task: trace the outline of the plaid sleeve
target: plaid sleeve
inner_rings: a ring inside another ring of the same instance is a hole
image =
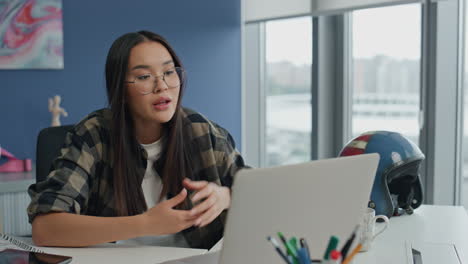
[[[222,185],[231,188],[234,178],[235,174],[241,169],[247,167],[244,162],[243,158],[239,152],[236,148],[234,140],[230,133],[222,127],[215,125],[218,131],[222,136],[216,140],[216,144],[215,149],[220,150],[225,154],[218,157],[217,165]]]
[[[186,125],[190,127],[192,142],[195,147],[194,154],[192,157],[196,173],[195,180],[207,180],[231,188],[234,177],[238,170],[247,167],[244,163],[244,161],[237,149],[233,138],[228,131],[216,123],[210,120],[203,115],[188,108],[184,108]]]
[[[227,130],[199,114],[192,114],[191,119],[194,131],[195,139],[201,150],[199,155],[201,159],[199,163],[204,165],[202,171],[204,176],[199,179],[208,180],[227,187],[231,188],[234,179],[234,175],[241,169],[245,167],[244,160],[236,148],[234,140]],[[192,228],[185,230],[184,235],[191,247],[209,249],[222,237],[227,215],[227,210],[225,210],[214,220],[207,226],[199,228]]]
[[[53,163],[51,171],[45,181],[31,185],[28,190],[31,200],[27,210],[30,224],[38,214],[53,212],[67,212],[80,214],[85,207],[89,196],[89,181],[94,169],[96,160],[96,151],[85,142],[84,138],[91,138],[86,136],[91,132],[87,131],[85,135],[78,135],[76,131],[68,133],[64,146],[61,150],[61,154]]]

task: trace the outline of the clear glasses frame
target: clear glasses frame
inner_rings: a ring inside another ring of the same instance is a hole
[[[126,81],[126,83],[134,84],[135,87],[141,94],[146,95],[154,92],[158,89],[157,84],[157,79],[161,77],[168,88],[177,88],[181,86],[185,80],[185,70],[181,67],[175,67],[165,71],[163,74],[158,76],[150,73],[146,73],[135,77],[133,81]]]

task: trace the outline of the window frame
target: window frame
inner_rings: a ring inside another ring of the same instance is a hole
[[[243,29],[244,35],[243,45],[244,49],[243,57],[243,75],[242,98],[243,102],[242,113],[242,154],[249,165],[255,167],[263,167],[267,158],[265,157],[266,151],[265,145],[266,139],[263,135],[265,135],[266,113],[265,80],[265,63],[266,59],[265,34],[265,23],[262,22],[246,24]]]
[[[420,104],[421,118],[419,146],[426,155],[426,159],[422,166],[421,176],[425,193],[425,204],[457,205],[461,204],[462,174],[463,98],[463,22],[463,0],[425,0],[421,1],[422,13]],[[351,136],[352,92],[352,49],[350,12],[338,15],[313,17],[312,47],[313,51],[312,74],[312,130],[311,151],[313,160],[335,157]],[[262,152],[262,136],[265,128],[258,125],[251,125],[256,122],[265,122],[261,107],[263,103],[248,101],[244,95],[243,119],[242,123],[243,137],[243,153],[250,165],[262,167]],[[253,92],[261,94],[264,84],[260,81],[257,87],[245,82],[242,91],[245,95],[247,90],[251,98]],[[259,56],[244,56],[244,69],[253,63]],[[257,66],[258,71],[243,71],[243,80],[249,80],[249,74],[260,74],[261,66]],[[251,44],[245,44],[244,48],[248,50]],[[246,43],[252,40],[244,39]],[[253,117],[255,122],[248,118]]]
[[[463,96],[460,80],[460,26],[459,1],[450,0],[437,2],[427,1],[423,4],[423,20],[421,80],[421,110],[423,114],[423,119],[421,129],[420,146],[426,156],[422,169],[422,177],[425,193],[425,203],[445,205],[459,205],[461,201],[461,163],[462,147],[461,140],[462,118],[461,104]],[[445,175],[454,175],[449,178]]]

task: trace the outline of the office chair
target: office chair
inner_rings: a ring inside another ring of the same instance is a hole
[[[71,125],[65,125],[67,126],[50,127],[42,129],[39,134],[37,139],[36,160],[36,183],[42,181],[46,179],[50,171],[53,160],[60,155],[60,151],[64,143],[67,132],[71,130],[75,126]]]

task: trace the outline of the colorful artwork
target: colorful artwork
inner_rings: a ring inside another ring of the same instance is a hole
[[[61,0],[0,0],[0,69],[63,69],[63,42],[62,19],[62,4]]]

